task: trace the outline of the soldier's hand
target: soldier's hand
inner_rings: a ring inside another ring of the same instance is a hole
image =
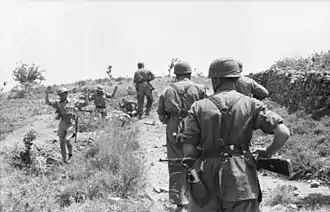
[[[252,152],[252,154],[257,154],[257,158],[271,158],[272,156],[267,150],[266,148],[262,148],[258,149]]]
[[[46,93],[50,93],[52,90],[51,86],[47,86],[46,90],[45,91]]]

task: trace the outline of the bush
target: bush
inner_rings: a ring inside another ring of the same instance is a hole
[[[137,138],[138,130],[132,126],[128,125],[121,127],[121,121],[113,119],[113,121],[106,124],[107,128],[103,128],[99,136],[95,138],[95,145],[91,144],[82,150],[84,154],[75,154],[74,159],[71,164],[63,166],[57,166],[51,165],[47,167],[50,174],[46,175],[34,175],[30,172],[25,172],[15,168],[15,167],[1,166],[0,185],[1,192],[0,197],[0,208],[4,211],[145,211],[147,206],[146,199],[141,199],[140,194],[144,189],[146,180],[144,161],[134,152],[140,147]],[[29,132],[25,138],[26,144],[30,147],[30,140],[34,138],[35,133]],[[39,153],[30,150],[31,163],[34,163]],[[89,154],[93,150],[93,155]]]

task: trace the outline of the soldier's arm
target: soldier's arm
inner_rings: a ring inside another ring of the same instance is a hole
[[[268,90],[260,84],[255,81],[253,81],[252,92],[253,92],[253,96],[258,99],[261,100],[262,100],[268,96],[269,94]]]
[[[197,109],[198,111],[196,104],[194,103],[191,107],[188,117],[185,120],[185,124],[184,122],[185,127],[184,131],[181,135],[181,141],[183,144],[183,151],[184,157],[191,157],[195,158],[199,157],[200,153],[200,152],[197,148],[197,147],[200,143],[200,124],[198,123],[197,114]]]
[[[166,116],[165,106],[164,99],[164,93],[160,95],[159,100],[159,105],[157,111],[159,121],[163,123],[164,124],[166,124],[167,119]]]
[[[118,86],[116,85],[114,90],[112,94],[106,93],[105,92],[106,98],[113,98],[115,95],[118,89]]]
[[[148,73],[149,79],[149,81],[151,81],[155,79],[155,74],[154,76],[153,72],[149,71]]]
[[[56,109],[57,109],[57,103],[58,102],[54,101],[49,100],[49,93],[47,90],[45,93],[45,103],[50,106]]]
[[[289,130],[284,123],[283,119],[280,116],[266,108],[266,106],[256,100],[256,110],[258,111],[256,114],[256,121],[254,127],[254,129],[261,129],[264,133],[269,134],[274,134],[274,138],[272,143],[265,149],[258,152],[259,154],[260,152],[263,157],[270,157],[275,154],[278,150],[282,148],[283,146],[287,141],[290,135],[290,131]]]
[[[134,74],[133,83],[137,83],[138,81],[138,73],[136,71]]]

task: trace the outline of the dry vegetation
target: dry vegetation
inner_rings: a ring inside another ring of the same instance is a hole
[[[0,152],[2,160],[0,186],[1,193],[0,200],[0,211],[146,211],[149,204],[143,193],[146,185],[145,161],[138,153],[139,145],[137,137],[139,132],[132,121],[123,125],[120,120],[114,120],[107,128],[99,129],[103,131],[93,142],[83,141],[84,147],[79,150],[78,158],[68,165],[60,166],[56,163],[47,161],[50,156],[43,152],[59,152],[59,144],[51,144],[38,151],[38,145],[34,143],[34,137],[38,132],[29,131],[25,137],[21,138],[24,148],[18,148],[11,152]],[[299,111],[289,114],[286,108],[266,99],[265,103],[273,110],[284,118],[292,133],[290,140],[280,152],[281,156],[292,160],[295,173],[294,180],[318,179],[328,183],[330,176],[330,117],[325,117],[319,121],[312,120],[309,114],[303,111]],[[53,110],[44,104],[43,95],[44,86],[29,90],[30,94],[11,94],[8,99],[2,95],[0,107],[1,111],[0,116],[0,142],[5,138],[7,134],[45,114],[53,114]],[[290,187],[280,186],[274,190],[272,195],[265,200],[265,204],[272,205],[285,205],[294,203],[300,206],[302,211],[322,210],[329,211],[329,197],[315,194],[299,199],[294,195],[294,188]],[[119,78],[111,82],[107,79],[91,80],[80,81],[70,85],[66,85],[71,91],[71,95],[75,96],[76,94],[99,84],[105,85],[105,89],[110,92],[117,83],[121,83],[116,98],[107,101],[111,108],[117,108],[119,100],[126,95],[135,100],[135,92],[131,79]],[[169,77],[157,77],[154,84],[156,88],[154,109],[157,108],[159,93],[174,79]],[[80,128],[81,132],[94,131],[98,128],[93,118],[86,114],[81,119]],[[271,137],[258,132],[254,136],[253,142],[255,146],[263,146],[271,141]],[[203,77],[194,77],[193,80],[207,86],[211,89],[210,81]]]

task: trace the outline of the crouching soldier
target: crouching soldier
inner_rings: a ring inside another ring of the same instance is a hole
[[[128,98],[123,98],[121,103],[119,103],[119,107],[126,113],[131,117],[133,117],[137,115],[137,103],[133,101],[126,99]]]
[[[49,100],[50,87],[48,87],[45,92],[45,103],[50,106],[56,109],[58,118],[60,120],[57,132],[57,134],[59,137],[61,151],[62,159],[64,163],[69,163],[73,155],[72,149],[72,145],[70,141],[75,135],[75,129],[73,120],[75,111],[75,106],[71,104],[71,102],[69,98],[68,97],[68,91],[67,89],[63,87],[58,89],[57,92],[58,97],[61,99],[52,101],[53,100]],[[67,157],[66,146],[68,150],[68,159]]]

